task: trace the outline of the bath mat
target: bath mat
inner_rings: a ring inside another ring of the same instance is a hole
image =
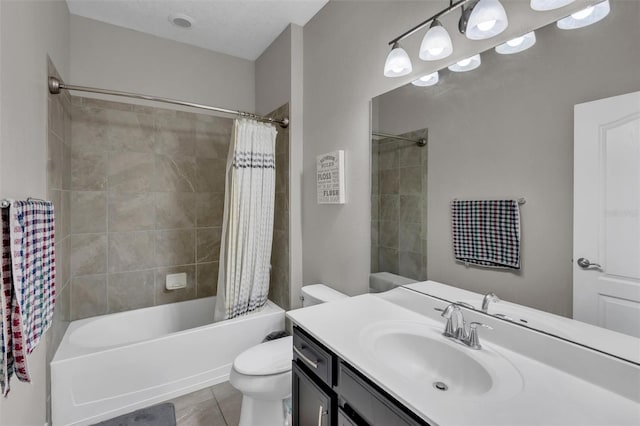
[[[96,424],[93,426],[176,426],[175,409],[173,403],[164,403],[142,409],[111,419]]]

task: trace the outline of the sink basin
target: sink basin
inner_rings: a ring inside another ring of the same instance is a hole
[[[522,389],[522,378],[518,371],[508,360],[486,345],[480,350],[474,350],[444,337],[438,329],[423,323],[404,321],[386,321],[373,324],[363,330],[360,336],[361,344],[378,367],[401,377],[405,382],[410,383],[431,394],[452,395],[464,398],[498,398],[511,396]]]

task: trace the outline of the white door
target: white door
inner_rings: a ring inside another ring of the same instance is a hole
[[[574,209],[573,280],[574,318],[579,320],[634,336],[640,337],[640,91],[602,100],[576,105],[574,120]]]

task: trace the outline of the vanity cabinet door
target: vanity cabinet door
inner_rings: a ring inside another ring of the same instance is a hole
[[[410,414],[393,401],[384,393],[376,388],[367,380],[351,368],[344,363],[340,361],[337,391],[339,395],[339,402],[341,407],[348,407],[357,413],[357,416],[351,416],[351,418],[357,417],[367,424],[373,426],[412,426],[427,425],[427,423]]]
[[[335,424],[335,396],[331,390],[323,388],[320,384],[315,381],[294,361],[292,369],[293,389],[292,388],[293,418],[293,426],[331,426]]]

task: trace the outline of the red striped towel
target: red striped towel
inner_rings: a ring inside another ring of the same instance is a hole
[[[26,355],[32,352],[52,322],[55,302],[55,243],[54,208],[52,202],[30,201],[15,201],[10,205],[7,221],[3,211],[3,230],[8,226],[9,236],[9,246],[7,251],[6,238],[3,231],[2,270],[3,317],[3,363],[2,381],[5,395],[9,390],[8,381],[13,371],[20,381],[30,381]],[[9,330],[5,324],[7,304],[6,296],[10,296],[10,319]],[[12,268],[6,267],[9,261]],[[13,361],[13,368],[9,365]]]

